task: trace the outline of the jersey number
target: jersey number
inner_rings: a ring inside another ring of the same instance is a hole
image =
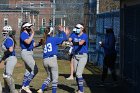
[[[53,44],[49,43],[45,45],[44,49],[44,53],[51,52],[52,50],[52,45]]]

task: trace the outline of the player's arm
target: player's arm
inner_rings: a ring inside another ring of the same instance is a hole
[[[54,43],[58,44],[62,44],[64,40],[65,42],[67,39],[66,33],[62,31],[61,30],[62,38],[56,37],[55,36],[55,40],[56,42]]]
[[[36,44],[34,41],[34,46],[35,48],[41,46],[43,43],[43,39],[39,39],[41,40]]]
[[[13,50],[13,46],[9,47],[8,51],[11,52],[13,52],[14,48]]]
[[[83,36],[82,40],[81,40],[78,42],[73,42],[73,45],[78,46],[78,45],[82,46],[80,45],[85,45],[86,43],[86,41],[88,37],[86,35],[84,36]]]
[[[9,54],[13,52],[14,48],[14,43],[11,39],[7,39],[6,43],[7,51],[4,52],[5,54]]]
[[[26,44],[30,44],[32,40],[34,35],[32,34],[29,38],[24,40],[24,41]]]
[[[13,40],[9,39],[7,39],[6,42],[5,47],[8,49],[3,53],[6,54],[11,54],[9,53],[13,52],[14,48],[14,44]]]
[[[85,44],[85,40],[81,40],[80,42],[73,42],[73,45],[84,45]]]
[[[12,53],[13,51],[13,46],[11,46],[10,48],[9,46],[9,50],[8,48],[4,53],[3,57],[1,58],[0,63],[4,60],[6,59],[5,55],[8,55]]]
[[[34,35],[34,31],[32,27],[31,30],[31,36],[27,39],[26,39],[23,41],[27,44],[30,44],[32,41]]]
[[[67,40],[70,42],[72,42],[72,38],[71,37]]]
[[[75,33],[73,33],[75,32],[71,33],[68,39],[69,42],[73,42],[74,37]]]

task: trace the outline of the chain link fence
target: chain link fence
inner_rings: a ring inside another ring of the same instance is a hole
[[[96,63],[97,65],[102,68],[104,55],[104,51],[103,48],[101,48],[98,42],[101,41],[105,40],[104,39],[105,33],[105,27],[112,27],[115,35],[116,41],[116,47],[115,45],[117,52],[117,58],[116,65],[118,70],[120,70],[120,66],[121,68],[120,63],[120,5],[119,7],[120,3],[119,0],[98,0],[100,1],[96,3],[98,3],[97,6],[98,6],[96,18],[96,56],[97,54]],[[120,72],[121,71],[117,71],[119,75]]]
[[[75,25],[80,22],[83,22],[84,18],[84,0],[66,0],[68,1],[62,0],[56,0],[56,2],[52,2],[45,0],[47,1],[42,2],[42,3],[38,1],[32,2],[27,1],[21,2],[22,1],[17,1],[16,4],[0,4],[0,20],[1,22],[0,27],[1,31],[2,29],[5,25],[9,25],[12,26],[13,30],[17,31],[16,32],[16,39],[17,43],[16,48],[17,56],[20,57],[20,51],[19,38],[21,26],[22,22],[26,22],[25,21],[32,23],[34,26],[35,34],[34,38],[37,43],[40,39],[41,39],[43,35],[42,35],[46,27],[47,26],[51,26],[55,28],[54,35],[55,35],[58,29],[57,28],[58,25],[63,25],[65,29],[67,26],[71,31]],[[34,49],[34,56],[37,57],[42,57],[42,47]],[[59,52],[60,58],[64,58],[63,49],[60,49]],[[0,32],[0,39],[1,37],[2,36]],[[0,41],[1,42],[2,42],[2,38]],[[66,58],[67,60],[67,55]]]
[[[16,46],[17,55],[20,56],[19,38],[20,30],[21,25],[23,21],[27,21],[32,23],[34,26],[35,34],[34,38],[37,43],[40,38],[42,38],[42,33],[43,33],[46,26],[50,26],[54,27],[55,31],[54,33],[57,32],[57,27],[58,25],[62,25],[65,27],[63,28],[69,27],[70,31],[77,23],[84,23],[86,28],[87,33],[89,37],[89,61],[98,65],[102,65],[102,57],[100,57],[100,50],[97,42],[103,37],[104,33],[104,27],[105,25],[109,25],[113,26],[115,32],[116,38],[119,37],[119,10],[118,12],[115,10],[119,9],[119,2],[115,0],[97,0],[55,0],[55,2],[45,1],[47,2],[41,2],[37,1],[32,3],[27,1],[23,2],[17,1],[16,4],[0,4],[0,17],[1,25],[0,23],[0,28],[1,30],[4,25],[11,25],[14,30],[16,30],[16,32],[17,48]],[[42,48],[38,48],[34,50],[35,57],[42,57]],[[60,52],[61,58],[65,58],[61,55],[65,55],[63,51],[62,53],[60,48]],[[108,11],[108,8],[104,8],[102,7],[104,6],[108,7],[109,5],[111,6]],[[112,1],[112,4],[108,3],[106,2],[111,2]],[[0,39],[1,37],[1,32],[0,34]],[[100,7],[97,5],[100,4]],[[115,9],[114,5],[115,6],[117,7]],[[119,47],[119,44],[115,44],[118,45]]]

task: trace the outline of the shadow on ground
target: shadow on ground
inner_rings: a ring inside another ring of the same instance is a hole
[[[89,63],[87,67],[86,65],[86,69],[87,69],[93,73],[94,74],[83,74],[84,80],[84,85],[85,89],[87,86],[90,90],[90,92],[88,93],[134,93],[130,91],[132,90],[128,88],[132,87],[127,83],[128,82],[121,80],[119,77],[117,82],[113,82],[113,81],[110,75],[109,74],[104,84],[101,83],[101,70],[94,66],[90,64]],[[68,92],[69,93],[74,93],[75,89],[70,87],[66,85],[62,85],[64,84],[60,85],[59,84],[59,88],[64,89],[62,90],[67,90]],[[59,76],[64,76],[62,77],[66,78],[70,75],[68,74],[59,74]],[[76,83],[74,83],[70,86],[74,86],[77,87]]]
[[[75,89],[66,85],[62,84],[60,84],[59,83],[58,88],[66,91],[69,93],[74,93]]]
[[[92,75],[86,74],[83,75],[85,81],[85,85],[90,88],[91,93],[134,93],[130,91],[132,90],[130,89],[128,89],[132,86],[126,82],[127,81],[121,80],[119,77],[117,82],[113,82],[112,77],[111,79],[111,75],[108,75],[108,76],[104,84],[101,83],[101,70],[97,67],[96,67],[91,64],[87,64],[86,69],[87,69],[93,73]]]

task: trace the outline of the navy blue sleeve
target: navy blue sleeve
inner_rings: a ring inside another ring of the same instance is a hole
[[[62,38],[56,37],[55,38],[55,42],[56,44],[60,44],[64,41],[67,40],[67,37],[65,32],[61,32],[62,36]]]
[[[111,35],[105,38],[105,45],[104,43],[103,48],[108,49],[112,49],[110,48],[114,47],[115,43],[115,39],[114,35]]]
[[[74,34],[73,32],[72,32],[69,37],[70,38],[72,38]]]
[[[63,40],[67,40],[67,37],[65,32],[61,32],[62,36],[63,36]]]
[[[56,37],[60,37],[60,34],[59,33],[54,36]]]
[[[71,40],[73,41],[75,33],[71,33],[69,37],[69,38],[73,39]]]

